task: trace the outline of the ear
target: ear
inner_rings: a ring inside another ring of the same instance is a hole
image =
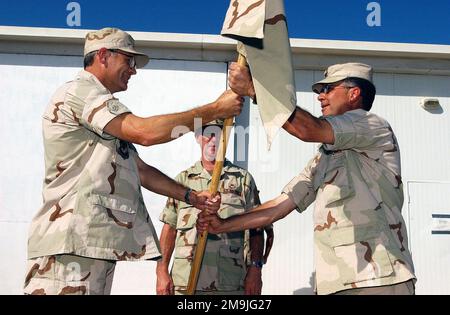
[[[354,87],[350,89],[350,100],[352,101],[356,101],[361,95],[361,89],[358,87]]]
[[[110,53],[106,48],[102,48],[97,52],[97,56],[96,56],[99,60],[100,64],[107,65],[107,58],[110,54]]]
[[[197,134],[196,134],[195,138],[197,143],[201,145],[202,142],[201,141],[202,137],[201,132]]]

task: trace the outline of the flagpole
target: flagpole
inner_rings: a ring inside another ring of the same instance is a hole
[[[231,129],[233,124],[234,117],[225,119],[222,131],[221,138],[212,175],[209,191],[213,195],[217,193],[224,162]],[[199,235],[191,268],[187,289],[187,295],[194,295],[197,284],[203,258],[206,246],[208,232],[207,230]],[[237,63],[242,66],[246,66],[246,59],[243,55],[239,54]]]

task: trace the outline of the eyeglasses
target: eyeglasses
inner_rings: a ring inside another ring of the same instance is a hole
[[[136,59],[134,55],[129,55],[119,50],[114,49],[110,49],[108,50],[114,53],[120,54],[125,56],[129,58],[127,59],[129,67],[133,69],[134,68],[136,67]]]
[[[344,86],[328,84],[324,84],[319,91],[319,94],[323,93],[326,94],[330,93],[333,89],[340,88],[344,88],[349,89],[354,87],[350,86]]]

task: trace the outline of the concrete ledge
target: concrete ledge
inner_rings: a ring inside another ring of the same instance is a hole
[[[302,39],[294,38],[291,43],[294,60],[294,68],[299,69],[325,69],[327,65],[339,62],[360,61],[372,64],[377,72],[396,72],[450,75],[450,45],[410,44],[400,43],[349,41]],[[137,47],[156,59],[196,60],[226,62],[236,60],[235,41],[218,35],[167,33],[141,32],[128,32],[135,38]],[[0,26],[0,53],[37,54],[82,56],[84,37],[89,30],[21,27]]]

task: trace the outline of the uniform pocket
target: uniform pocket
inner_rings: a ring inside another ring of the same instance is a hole
[[[178,214],[177,220],[176,229],[181,231],[190,229],[194,228],[198,217],[199,210],[194,207],[188,206],[189,207],[180,208]]]
[[[321,186],[322,194],[326,199],[326,206],[333,206],[334,203],[341,201],[355,195],[354,189],[349,180],[346,168],[344,167],[340,167],[333,169],[326,172]]]
[[[138,206],[136,202],[116,196],[106,196],[98,194],[91,194],[90,200],[93,206],[93,213],[92,217],[91,228],[96,225],[100,226],[113,220],[117,226],[130,229],[132,228],[135,219]]]
[[[197,231],[195,227],[198,215],[199,210],[186,204],[186,207],[180,209],[178,213],[176,227],[178,234],[176,244],[175,257],[183,258],[188,257],[184,254],[177,254],[178,250],[184,251],[188,247],[192,248],[192,246],[196,244],[197,240]]]
[[[90,199],[92,204],[96,205],[100,205],[106,208],[113,210],[127,213],[131,214],[135,214],[137,211],[137,204],[130,200],[116,196],[106,196],[98,194],[92,194]]]
[[[194,251],[194,246],[176,246],[175,250],[171,275],[175,286],[179,287],[183,287],[187,286],[190,273],[191,267]]]
[[[353,229],[347,228],[342,231],[336,230],[331,235],[332,243],[335,254],[338,259],[340,273],[340,277],[344,285],[358,282],[386,277],[391,275],[394,271],[387,251],[383,243],[383,240],[376,231],[370,231],[370,229]]]
[[[221,288],[229,290],[238,290],[242,287],[246,269],[245,268],[243,256],[243,248],[241,247],[225,245],[221,245],[219,249],[218,270],[219,280],[219,284]]]
[[[319,191],[323,196],[326,206],[332,206],[333,203],[343,200],[355,194],[346,167],[346,151],[341,152],[334,153],[331,155],[323,155],[317,172],[313,179],[313,186],[315,191]]]
[[[221,199],[222,197],[221,206],[221,207],[218,213],[221,218],[227,218],[244,212],[245,211],[244,202],[241,198],[240,196],[230,193],[226,193],[228,194],[222,194]]]

